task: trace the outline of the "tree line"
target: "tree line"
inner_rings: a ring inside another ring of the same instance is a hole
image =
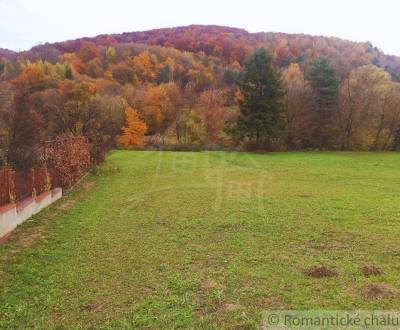
[[[80,148],[88,148],[92,164],[101,162],[107,150],[121,146],[142,146],[160,148],[167,146],[180,146],[212,148],[226,148],[240,146],[244,149],[261,148],[268,150],[392,150],[400,147],[400,89],[395,77],[377,63],[373,64],[370,59],[355,61],[353,56],[339,61],[320,54],[292,57],[287,61],[279,60],[275,47],[273,54],[261,47],[251,54],[247,48],[228,60],[214,51],[194,53],[174,48],[128,42],[108,42],[99,43],[83,40],[73,47],[57,48],[47,46],[23,53],[14,58],[4,57],[0,58],[0,162],[9,164],[17,168],[30,168],[43,162],[45,146],[52,142],[75,149],[74,144],[60,141],[79,141]],[[245,53],[248,59],[241,59]],[[182,40],[181,48],[186,47]]]
[[[255,147],[268,147],[293,150],[313,149],[318,150],[398,150],[400,134],[400,84],[393,81],[386,71],[373,65],[364,65],[350,71],[348,77],[340,81],[328,58],[324,56],[316,57],[306,69],[297,63],[292,63],[281,72],[273,68],[271,55],[263,48],[254,53],[245,63],[245,67],[238,81],[239,91],[238,101],[240,113],[232,131],[242,140],[254,142]]]

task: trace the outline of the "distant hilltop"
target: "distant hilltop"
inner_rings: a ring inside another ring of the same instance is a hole
[[[129,32],[118,34],[109,34],[54,43],[48,43],[36,46],[30,50],[18,53],[0,48],[0,57],[11,59],[21,57],[45,58],[50,56],[54,57],[58,54],[77,52],[83,42],[92,42],[99,46],[114,46],[125,43],[136,43],[174,48],[183,51],[198,53],[220,58],[230,64],[237,62],[242,64],[244,60],[255,48],[264,47],[272,54],[275,65],[283,67],[293,62],[300,62],[321,55],[327,55],[338,68],[345,66],[353,68],[366,64],[373,64],[383,68],[389,72],[394,80],[400,81],[400,57],[385,54],[369,42],[355,42],[333,37],[314,36],[302,34],[292,34],[269,32],[250,33],[243,29],[210,25],[189,25],[191,26],[158,29],[140,32]]]

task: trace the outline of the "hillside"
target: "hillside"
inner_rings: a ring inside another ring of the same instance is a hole
[[[254,148],[254,131],[237,131],[244,112],[240,105],[243,97],[241,80],[248,67],[247,58],[263,47],[268,51],[258,69],[270,67],[270,72],[276,79],[279,98],[276,103],[280,126],[265,145],[255,147],[269,150],[308,149],[331,150],[391,150],[400,148],[400,57],[386,55],[368,42],[357,43],[335,38],[277,33],[249,33],[245,30],[226,27],[192,25],[192,26],[99,36],[37,46],[28,51],[16,53],[6,50],[0,50],[0,161],[27,168],[41,162],[39,146],[66,134],[86,137],[91,146],[91,157],[97,162],[102,160],[106,151],[117,146],[120,134],[131,129],[126,124],[140,127],[146,136],[123,141],[135,141],[135,146],[157,148],[227,148],[238,147],[249,150]],[[268,78],[268,73],[260,79]]]
[[[0,58],[12,60],[13,59],[17,56],[17,53],[13,51],[8,49],[0,48]]]
[[[76,52],[83,42],[93,42],[99,46],[108,46],[131,42],[175,48],[182,51],[199,52],[221,58],[230,63],[237,61],[242,64],[244,59],[257,47],[265,47],[273,56],[275,63],[282,67],[291,62],[297,62],[313,58],[319,55],[325,55],[331,58],[337,67],[353,68],[361,65],[370,63],[381,67],[391,73],[393,79],[400,80],[400,57],[385,54],[368,42],[354,42],[331,37],[314,36],[302,34],[293,34],[266,32],[256,33],[250,33],[243,29],[215,26],[192,25],[184,27],[158,29],[141,32],[128,32],[120,34],[100,35],[93,38],[84,38],[68,41],[36,46],[27,52],[22,52],[21,56],[31,56],[35,54],[45,57],[50,53]]]

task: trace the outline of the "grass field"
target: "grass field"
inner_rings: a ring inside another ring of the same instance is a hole
[[[265,154],[206,152],[193,153],[116,151],[111,154],[102,168],[89,176],[70,194],[17,229],[10,239],[0,246],[0,328],[178,328],[254,328],[260,325],[262,312],[268,309],[396,309],[400,303],[400,153],[279,153]],[[315,269],[322,266],[329,270],[326,274]]]

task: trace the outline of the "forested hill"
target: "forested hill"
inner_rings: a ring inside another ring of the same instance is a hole
[[[17,53],[13,51],[7,49],[1,48],[0,49],[0,58],[6,59],[10,59],[10,60],[16,57],[17,55]]]
[[[0,49],[0,162],[23,168],[35,167],[43,160],[40,149],[46,142],[60,140],[89,141],[92,162],[100,162],[106,151],[119,145],[158,148],[223,148],[239,147],[245,149],[264,147],[270,150],[302,149],[381,150],[400,150],[400,57],[388,56],[369,43],[357,43],[334,38],[276,33],[249,33],[244,30],[225,27],[193,26],[100,36],[37,46],[28,51],[16,52]],[[262,99],[258,101],[257,91],[249,92],[251,86],[263,86]],[[262,143],[259,138],[264,135]]]
[[[229,64],[236,62],[242,64],[244,59],[256,48],[264,47],[273,55],[274,63],[282,68],[292,62],[306,61],[321,55],[325,55],[329,57],[341,75],[345,76],[347,70],[366,64],[373,64],[383,68],[391,74],[394,80],[400,81],[400,57],[387,55],[368,42],[354,42],[332,37],[313,36],[302,34],[291,34],[266,32],[256,33],[250,33],[245,30],[235,28],[216,26],[191,25],[186,27],[168,28],[152,30],[141,32],[130,32],[119,34],[101,35],[91,38],[84,38],[51,44],[46,44],[33,47],[30,51],[21,53],[20,56],[45,58],[61,53],[78,51],[83,42],[91,41],[100,46],[107,46],[131,42],[175,48],[182,51],[199,52],[221,58]]]

